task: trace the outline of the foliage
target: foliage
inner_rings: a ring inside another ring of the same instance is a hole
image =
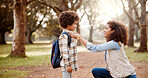
[[[0,22],[0,44],[5,44],[6,43],[5,40],[5,34],[6,32],[10,32],[13,27],[13,4],[12,0],[3,0],[1,1],[0,2],[0,19],[1,17]]]
[[[4,29],[6,31],[10,31],[13,27],[13,5],[11,1],[13,0],[3,0],[1,1],[0,2],[0,19],[1,17],[0,22],[0,27],[1,33]]]
[[[58,23],[58,20],[56,19],[51,19],[53,18],[49,19],[49,23],[48,21],[46,29],[48,30],[48,33],[47,34],[51,36],[53,35],[57,37],[59,36],[62,31],[63,30],[59,27]]]
[[[74,10],[75,11],[81,6],[82,2],[82,0],[74,0],[76,1],[72,0],[48,0],[44,1],[46,0],[42,0],[38,2],[40,2],[40,4],[46,5],[44,6],[48,7],[48,20],[46,22],[47,27],[45,28],[48,35],[53,36],[51,35],[58,36],[59,36],[62,31],[61,30],[61,29],[58,24],[58,16],[59,16],[61,12],[69,10]]]

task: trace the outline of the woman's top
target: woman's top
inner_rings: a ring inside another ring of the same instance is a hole
[[[115,78],[124,77],[125,77],[131,74],[135,73],[135,69],[129,62],[128,57],[127,59],[126,54],[124,50],[124,45],[119,42],[119,43],[114,41],[110,41],[102,44],[96,45],[94,45],[88,42],[86,46],[87,49],[93,52],[100,52],[105,51],[105,60],[107,64],[107,68],[110,73],[111,76]]]

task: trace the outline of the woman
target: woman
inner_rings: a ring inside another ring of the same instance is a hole
[[[87,49],[93,52],[100,52],[105,51],[105,60],[107,64],[107,68],[94,68],[92,71],[93,76],[96,78],[123,78],[121,77],[130,78],[137,78],[135,71],[135,69],[129,62],[128,57],[127,59],[126,54],[124,50],[124,46],[127,45],[128,36],[128,32],[126,26],[121,23],[117,21],[115,21],[111,20],[113,21],[108,21],[107,25],[105,26],[104,35],[106,39],[107,42],[102,44],[94,45],[87,41],[83,38],[81,38],[83,37],[79,35],[81,34],[75,33],[70,33],[70,35],[74,38],[78,39],[82,44],[86,46]]]

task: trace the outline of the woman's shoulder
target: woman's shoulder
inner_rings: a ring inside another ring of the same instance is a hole
[[[118,44],[120,43],[113,40],[110,41],[109,41],[106,43]]]
[[[110,41],[106,43],[110,44],[109,45],[115,48],[115,46],[118,51],[120,49],[120,45],[119,42],[117,42],[113,40]]]
[[[113,46],[119,47],[120,49],[120,42],[117,42],[113,40],[109,41],[107,43]]]

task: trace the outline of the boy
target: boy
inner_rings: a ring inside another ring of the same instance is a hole
[[[77,46],[76,39],[72,38],[71,39],[71,43],[69,48],[68,43],[68,36],[66,34],[62,34],[61,36],[60,34],[59,41],[60,52],[63,58],[61,61],[60,66],[61,64],[61,69],[63,77],[64,78],[71,78],[71,75],[72,71],[77,71],[78,67],[77,56],[77,52],[76,48]],[[72,11],[64,11],[64,13],[63,11],[59,17],[59,23],[62,28],[63,28],[63,32],[71,32],[75,31],[75,30],[77,26],[77,24],[79,20],[79,18],[76,12]]]

